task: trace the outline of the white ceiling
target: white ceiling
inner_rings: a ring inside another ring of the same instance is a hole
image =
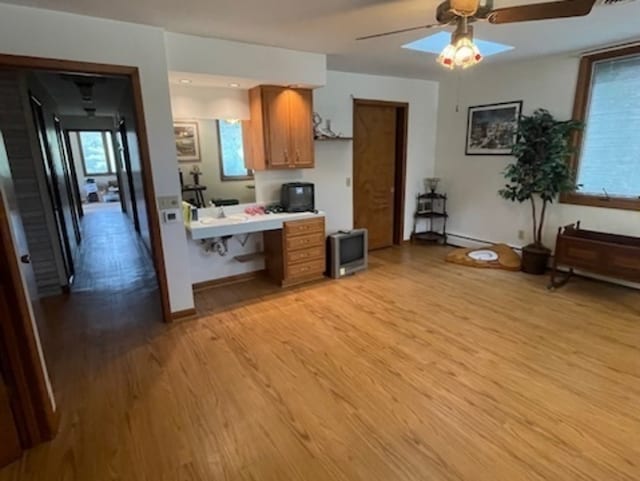
[[[125,91],[130,86],[127,78],[112,77],[74,76],[55,73],[38,72],[33,74],[57,104],[57,114],[65,116],[86,116],[85,107],[96,109],[95,116],[113,116],[117,113]],[[81,93],[74,81],[78,79],[89,79],[95,83],[92,92],[92,98],[90,102],[83,101]]]
[[[247,0],[240,1],[212,0],[7,0],[13,3],[158,26],[170,31],[329,54],[329,68],[339,70],[424,78],[431,78],[440,72],[433,55],[400,49],[401,45],[427,35],[428,30],[359,42],[353,40],[358,36],[433,22],[437,0]],[[501,62],[554,53],[569,52],[640,38],[640,1],[611,6],[596,6],[589,17],[505,25],[476,24],[476,37],[513,45],[513,51],[488,59],[486,63]],[[495,0],[496,7],[537,2],[529,0]]]

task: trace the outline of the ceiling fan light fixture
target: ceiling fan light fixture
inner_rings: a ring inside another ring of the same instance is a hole
[[[457,29],[452,35],[451,43],[444,48],[440,54],[437,61],[441,65],[452,70],[456,68],[460,68],[465,69],[477,64],[484,59],[478,48],[472,39],[473,33],[473,29],[467,25],[466,18],[461,19]]]
[[[470,17],[474,15],[477,11],[479,6],[479,0],[450,0],[450,5],[451,11],[460,16],[466,17]]]
[[[454,46],[455,49],[454,60],[456,66],[465,69],[474,65],[482,61],[483,58],[478,48],[469,37],[463,37],[458,40]]]
[[[442,51],[438,57],[437,62],[444,67],[451,70],[455,69],[455,59],[456,49],[453,44],[448,44]]]

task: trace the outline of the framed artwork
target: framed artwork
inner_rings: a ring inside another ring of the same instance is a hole
[[[511,155],[516,136],[516,132],[522,108],[522,101],[514,101],[485,105],[473,106],[469,107],[468,112],[465,155]]]
[[[199,135],[197,122],[181,122],[174,122],[174,134],[176,146],[177,156],[179,162],[196,162],[200,161]]]

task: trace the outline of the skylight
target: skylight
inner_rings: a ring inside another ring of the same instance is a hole
[[[451,33],[446,31],[442,31],[437,33],[409,43],[402,46],[402,48],[437,54],[440,54],[443,50],[451,41]],[[475,38],[473,40],[484,57],[486,57],[511,50],[515,47],[507,45]]]

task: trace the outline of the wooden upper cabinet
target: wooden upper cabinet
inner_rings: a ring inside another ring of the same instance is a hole
[[[273,86],[259,86],[249,91],[251,120],[245,124],[245,162],[247,167],[255,170],[301,168],[311,168],[315,166],[314,158],[312,90],[306,89],[296,89]]]
[[[290,108],[290,137],[292,153],[293,158],[291,160],[296,167],[303,168],[309,168],[314,167],[314,151],[313,124],[312,91],[305,89],[289,89],[288,93]]]
[[[265,139],[265,149],[267,156],[267,166],[274,168],[288,167],[291,159],[290,126],[290,104],[287,90],[277,87],[264,87],[262,94],[263,103],[262,108],[264,121]]]

